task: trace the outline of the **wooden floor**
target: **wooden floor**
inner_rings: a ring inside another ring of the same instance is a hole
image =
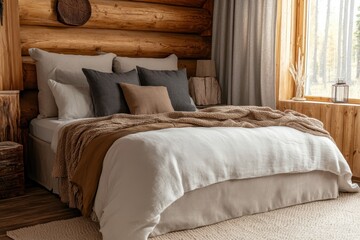
[[[74,209],[69,209],[66,205],[62,203],[58,197],[41,187],[32,183],[27,185],[25,195],[8,199],[0,200],[0,240],[10,240],[10,238],[6,237],[6,231],[48,222],[58,220],[72,218],[80,215],[80,212]]]

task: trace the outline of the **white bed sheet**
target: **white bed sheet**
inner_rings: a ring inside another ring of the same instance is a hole
[[[88,118],[77,119],[65,120],[60,120],[57,118],[48,118],[40,119],[34,118],[30,123],[30,134],[35,137],[41,140],[51,144],[54,140],[56,141],[54,146],[56,147],[57,146],[58,134],[58,130],[64,125],[73,122],[83,120]],[[55,147],[54,152],[55,152],[56,148]]]
[[[56,118],[50,118],[38,119],[36,118],[31,121],[30,126],[30,134],[46,142],[51,143],[55,129],[61,124],[65,122],[66,121],[60,120]]]

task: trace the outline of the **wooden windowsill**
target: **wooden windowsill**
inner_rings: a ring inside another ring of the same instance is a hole
[[[280,100],[280,102],[294,102],[298,103],[313,104],[317,104],[330,105],[347,106],[360,106],[360,102],[358,103],[354,103],[350,102],[346,103],[336,103],[329,101],[325,101],[311,100],[311,99],[304,101],[297,101],[293,100],[289,99],[291,100]]]
[[[319,97],[309,96],[304,97],[309,101],[322,102],[333,103],[330,98],[326,97]],[[360,104],[360,99],[350,99],[349,98],[348,103],[343,103],[346,104]],[[341,103],[335,103],[338,104],[343,104]]]

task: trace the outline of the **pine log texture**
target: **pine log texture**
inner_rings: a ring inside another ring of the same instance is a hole
[[[12,142],[0,142],[0,199],[16,196],[24,193],[24,174],[23,153],[23,149],[22,145]]]
[[[175,5],[193,7],[202,7],[206,1],[207,0],[131,0],[129,1],[139,2],[156,3],[171,5]]]
[[[165,57],[173,53],[180,58],[209,58],[211,54],[211,41],[198,35],[162,33],[118,30],[102,30],[92,29],[70,28],[65,29],[59,28],[52,28],[32,26],[24,26],[20,30],[22,50],[22,55],[28,55],[28,48],[40,48],[52,52],[72,54],[94,55],[98,52],[112,52],[118,55],[124,56],[141,57]]]
[[[207,10],[211,16],[213,16],[214,6],[214,0],[206,0],[206,1],[203,6],[203,9]],[[201,33],[201,36],[205,36],[210,37],[212,36],[212,20],[211,23],[209,27]]]
[[[22,75],[22,71],[20,41],[20,36],[19,32],[20,30],[18,4],[18,0],[3,0],[3,26],[0,25],[0,90],[20,90],[23,88]]]
[[[191,77],[189,81],[189,90],[190,94],[194,101],[196,105],[200,106],[215,105],[220,104],[221,102],[221,91],[220,86],[217,80],[213,77]]]
[[[11,141],[18,142],[20,137],[19,128],[20,115],[19,96],[19,91],[0,91],[0,141]]]
[[[303,102],[298,102],[290,100],[279,102],[279,110],[291,109],[307,115],[307,116],[315,118],[323,122],[325,128],[330,134],[332,136],[338,147],[344,156],[352,170],[355,177],[360,178],[360,105],[344,104],[338,104],[322,102],[313,102],[309,101]]]
[[[135,30],[142,31],[175,32],[180,33],[200,33],[211,28],[212,17],[208,10],[202,8],[186,7],[182,7],[167,5],[136,2],[105,0],[92,0],[92,15],[89,21],[83,26],[84,28],[101,29]],[[55,6],[55,0],[20,0],[20,21],[22,25],[52,26],[53,27],[70,27],[57,21]]]

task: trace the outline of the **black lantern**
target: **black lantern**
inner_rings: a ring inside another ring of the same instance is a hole
[[[332,85],[332,101],[336,103],[344,103],[348,102],[349,90],[349,84],[348,86],[343,78],[339,78],[337,83]]]

